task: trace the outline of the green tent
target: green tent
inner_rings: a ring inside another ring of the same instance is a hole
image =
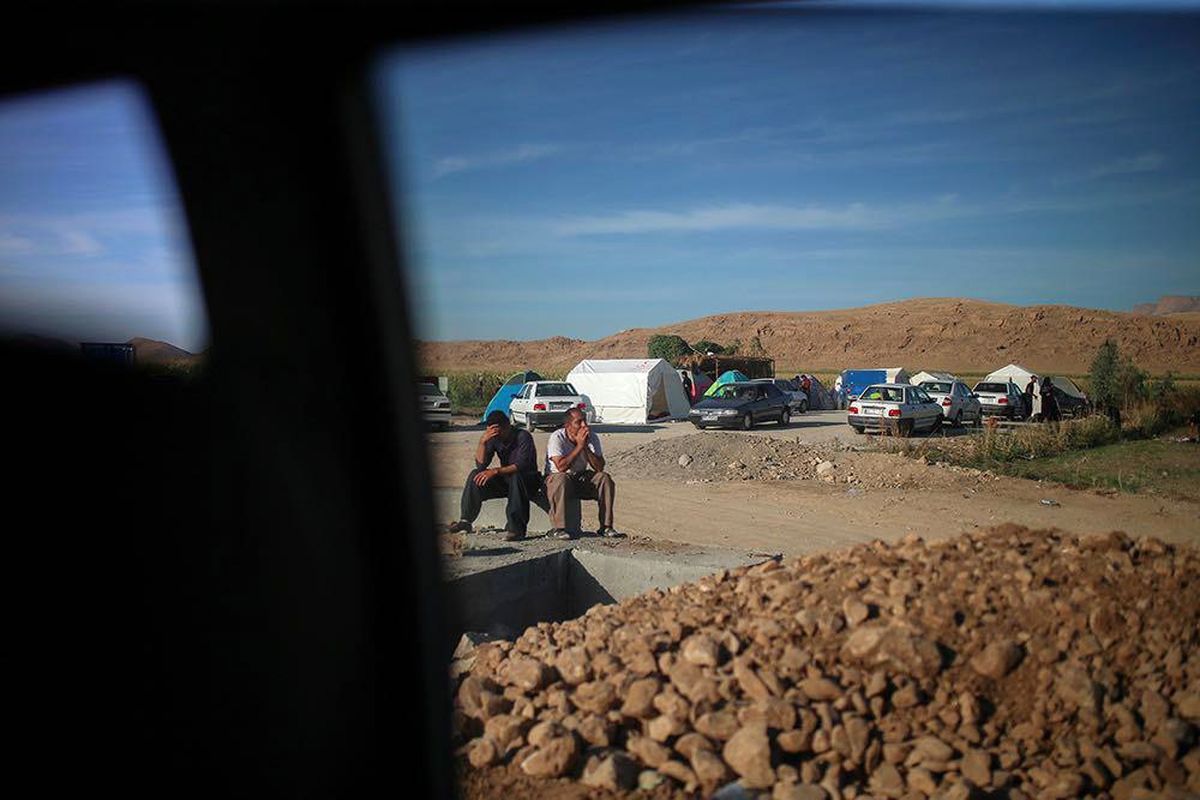
[[[720,375],[714,383],[705,391],[704,396],[709,397],[713,396],[719,389],[723,385],[736,382],[745,382],[750,380],[746,375],[737,370],[728,370]]]

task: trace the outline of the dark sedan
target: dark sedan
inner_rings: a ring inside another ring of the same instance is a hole
[[[789,397],[772,384],[744,382],[724,384],[711,396],[705,398],[690,410],[689,419],[697,428],[715,427],[738,428],[749,431],[758,422],[773,421],[785,426],[790,422]]]

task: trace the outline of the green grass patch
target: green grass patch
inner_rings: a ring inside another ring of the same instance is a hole
[[[1132,493],[1149,493],[1193,501],[1200,501],[1200,445],[1156,439],[1123,442],[1026,461],[1022,460],[998,463],[990,467],[995,471],[1017,477],[1052,481],[1078,488],[1111,489]]]

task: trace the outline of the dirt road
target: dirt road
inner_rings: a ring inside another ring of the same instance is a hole
[[[810,479],[778,480],[718,480],[689,483],[686,474],[675,480],[616,472],[618,527],[630,533],[692,544],[791,554],[824,550],[877,538],[893,541],[912,531],[932,540],[1009,521],[1036,528],[1052,526],[1077,534],[1123,530],[1132,535],[1151,535],[1174,542],[1200,542],[1200,506],[1190,502],[1139,495],[1105,495],[1047,484],[936,467],[891,454],[840,452],[830,457],[836,465],[832,482]],[[481,429],[456,426],[448,432],[430,434],[437,519],[448,520],[457,517],[457,501]],[[769,425],[745,435],[803,442],[823,451],[838,451],[838,444],[866,444],[844,425],[844,412],[811,412],[786,428]],[[608,456],[651,443],[696,435],[695,429],[685,422],[621,430],[599,428]],[[503,524],[501,503],[488,503],[480,523]],[[535,510],[531,530],[545,530],[545,517]],[[540,455],[545,453],[547,433],[534,434]],[[584,510],[585,525],[591,522],[594,512],[588,503]]]

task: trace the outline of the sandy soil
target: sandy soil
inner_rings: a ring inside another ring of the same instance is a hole
[[[813,449],[814,457],[829,458],[835,466],[826,479],[804,478],[776,480],[698,480],[676,464],[677,452],[698,451],[691,424],[675,423],[620,430],[598,428],[609,457],[654,444],[655,469],[639,467],[636,455],[612,459],[630,466],[612,470],[618,486],[617,527],[632,534],[704,546],[718,546],[792,555],[820,551],[878,538],[893,541],[913,531],[931,540],[1009,522],[1038,528],[1055,527],[1078,535],[1116,530],[1178,542],[1200,542],[1200,504],[1142,495],[1108,495],[1031,481],[932,466],[887,453],[863,452],[869,443],[844,426],[844,412],[812,412],[785,429],[770,425],[742,436],[775,438]],[[430,451],[436,487],[459,488],[470,467],[480,429],[464,419],[447,432],[430,434]],[[539,454],[544,454],[548,432],[535,433]],[[672,469],[680,470],[677,478],[668,478]]]

